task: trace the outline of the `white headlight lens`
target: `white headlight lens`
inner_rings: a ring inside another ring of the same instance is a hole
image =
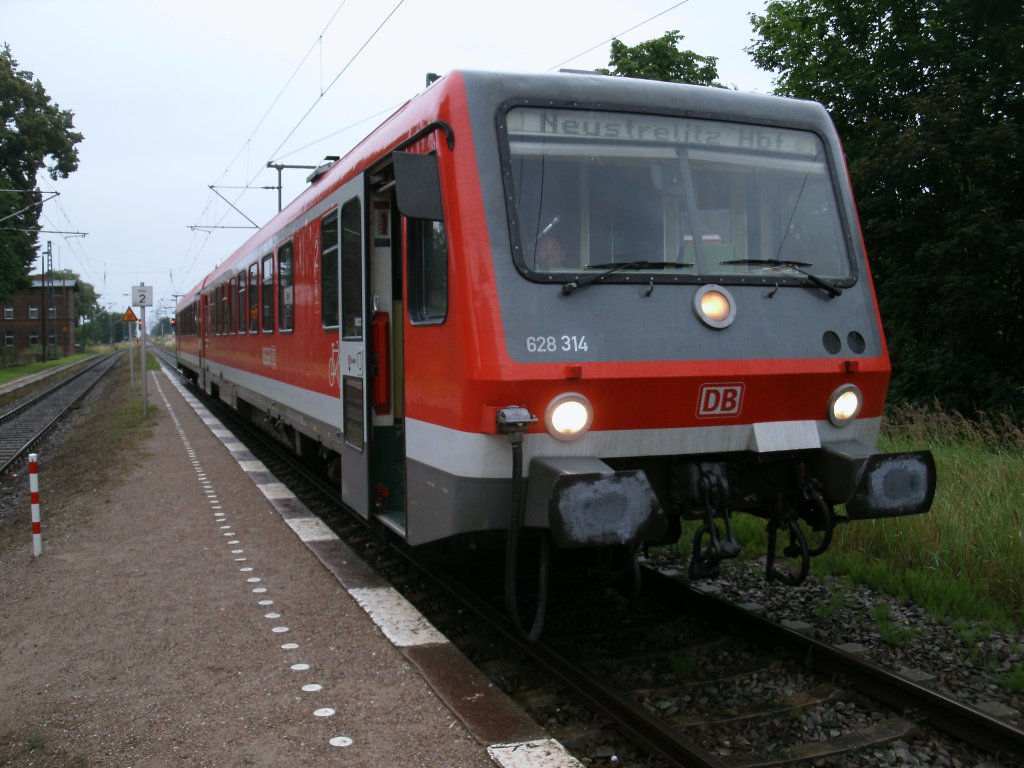
[[[593,413],[590,403],[584,396],[576,393],[567,393],[557,397],[549,404],[546,414],[546,425],[549,432],[553,437],[562,440],[574,440],[586,433],[592,423]]]
[[[728,327],[735,320],[735,304],[727,290],[719,286],[713,285],[705,285],[698,289],[694,297],[694,310],[698,317],[708,326],[717,329]]]
[[[859,413],[862,403],[862,397],[858,388],[853,385],[844,385],[833,392],[829,400],[828,414],[830,421],[837,426],[842,426],[853,421]]]

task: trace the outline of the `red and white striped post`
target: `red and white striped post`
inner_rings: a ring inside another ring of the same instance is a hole
[[[40,556],[42,548],[41,541],[41,527],[39,497],[37,455],[33,453],[29,455],[30,492],[31,498],[31,515],[33,550],[34,557]]]

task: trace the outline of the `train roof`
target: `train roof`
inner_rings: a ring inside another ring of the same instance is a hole
[[[251,258],[277,231],[315,205],[340,184],[382,158],[390,150],[436,118],[444,103],[456,94],[467,102],[471,113],[492,115],[504,103],[549,104],[656,114],[676,113],[690,116],[816,129],[825,136],[832,130],[830,117],[819,103],[704,86],[616,77],[595,73],[567,72],[535,74],[456,70],[430,84],[428,88],[405,103],[347,153],[314,179],[308,187],[224,260],[184,296],[178,306],[186,304],[207,285],[218,282],[223,273],[237,271],[240,262]]]

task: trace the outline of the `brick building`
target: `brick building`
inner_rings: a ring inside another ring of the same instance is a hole
[[[75,348],[75,294],[78,289],[77,280],[44,278],[40,276],[32,276],[32,286],[3,302],[3,312],[0,318],[0,358],[6,364],[16,364],[43,358],[43,342],[45,333],[47,358],[71,355]]]

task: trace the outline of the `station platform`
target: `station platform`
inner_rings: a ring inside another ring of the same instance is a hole
[[[102,764],[133,766],[443,766],[455,768],[581,766],[497,689],[395,591],[381,581],[178,383],[172,372],[150,372],[149,400],[160,412],[153,431],[120,481],[104,486],[105,499],[89,498],[87,524],[70,539],[44,544],[44,555],[28,567],[0,572],[0,722],[12,718],[33,723],[50,743],[67,732],[87,741],[89,754],[110,756]]]

